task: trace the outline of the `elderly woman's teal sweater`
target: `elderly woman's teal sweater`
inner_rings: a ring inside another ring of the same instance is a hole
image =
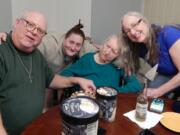
[[[60,74],[64,76],[73,76],[86,78],[92,80],[97,88],[100,87],[106,86],[115,88],[118,92],[126,93],[131,92],[139,92],[141,89],[142,91],[142,86],[140,82],[136,79],[135,75],[129,76],[125,76],[124,71],[123,69],[120,69],[116,67],[112,64],[111,63],[107,64],[100,64],[96,63],[94,59],[94,54],[96,53],[87,53],[76,62],[74,64],[70,65],[63,70]],[[125,82],[124,85],[119,85],[121,84],[120,82],[122,78],[123,78]]]

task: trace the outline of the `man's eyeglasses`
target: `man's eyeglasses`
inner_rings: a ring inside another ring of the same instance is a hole
[[[31,31],[34,31],[36,29],[38,34],[40,35],[44,35],[47,33],[45,32],[47,31],[43,30],[35,24],[31,22],[30,22],[27,20],[23,18],[20,19],[23,20],[26,24],[26,28]]]
[[[141,17],[136,23],[132,24],[131,23],[131,28],[123,29],[123,32],[127,35],[132,31],[130,30],[135,30],[136,27],[141,23],[142,19]]]

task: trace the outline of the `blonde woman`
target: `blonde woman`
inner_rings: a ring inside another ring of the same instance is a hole
[[[147,95],[150,97],[159,97],[172,90],[178,87],[180,83],[180,60],[179,62],[180,56],[179,54],[180,50],[180,27],[177,25],[167,25],[163,27],[160,27],[155,25],[151,25],[147,19],[141,14],[137,12],[128,12],[122,17],[121,22],[123,37],[125,45],[129,47],[131,55],[129,61],[131,61],[129,66],[132,70],[133,71],[137,71],[139,68],[139,59],[137,58],[141,57],[145,59],[149,64],[153,65],[158,64],[158,68],[157,70],[158,74],[153,82],[150,82],[149,87],[147,91]]]

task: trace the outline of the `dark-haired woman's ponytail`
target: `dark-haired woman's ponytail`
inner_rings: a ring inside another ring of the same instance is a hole
[[[77,23],[74,27],[73,27],[65,34],[65,38],[69,37],[72,33],[80,35],[83,39],[84,41],[85,39],[85,35],[83,31],[84,30],[80,30],[84,27],[81,23],[81,20],[79,19],[78,25]]]
[[[81,23],[81,22],[80,18],[78,24],[73,27],[72,29],[79,29],[79,30],[83,28],[84,27]]]

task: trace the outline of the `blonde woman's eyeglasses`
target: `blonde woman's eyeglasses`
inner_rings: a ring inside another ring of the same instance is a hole
[[[127,36],[133,29],[134,31],[136,27],[142,22],[142,18],[140,18],[136,23],[132,24],[131,23],[131,28],[128,28],[124,29],[123,27],[123,31]]]

